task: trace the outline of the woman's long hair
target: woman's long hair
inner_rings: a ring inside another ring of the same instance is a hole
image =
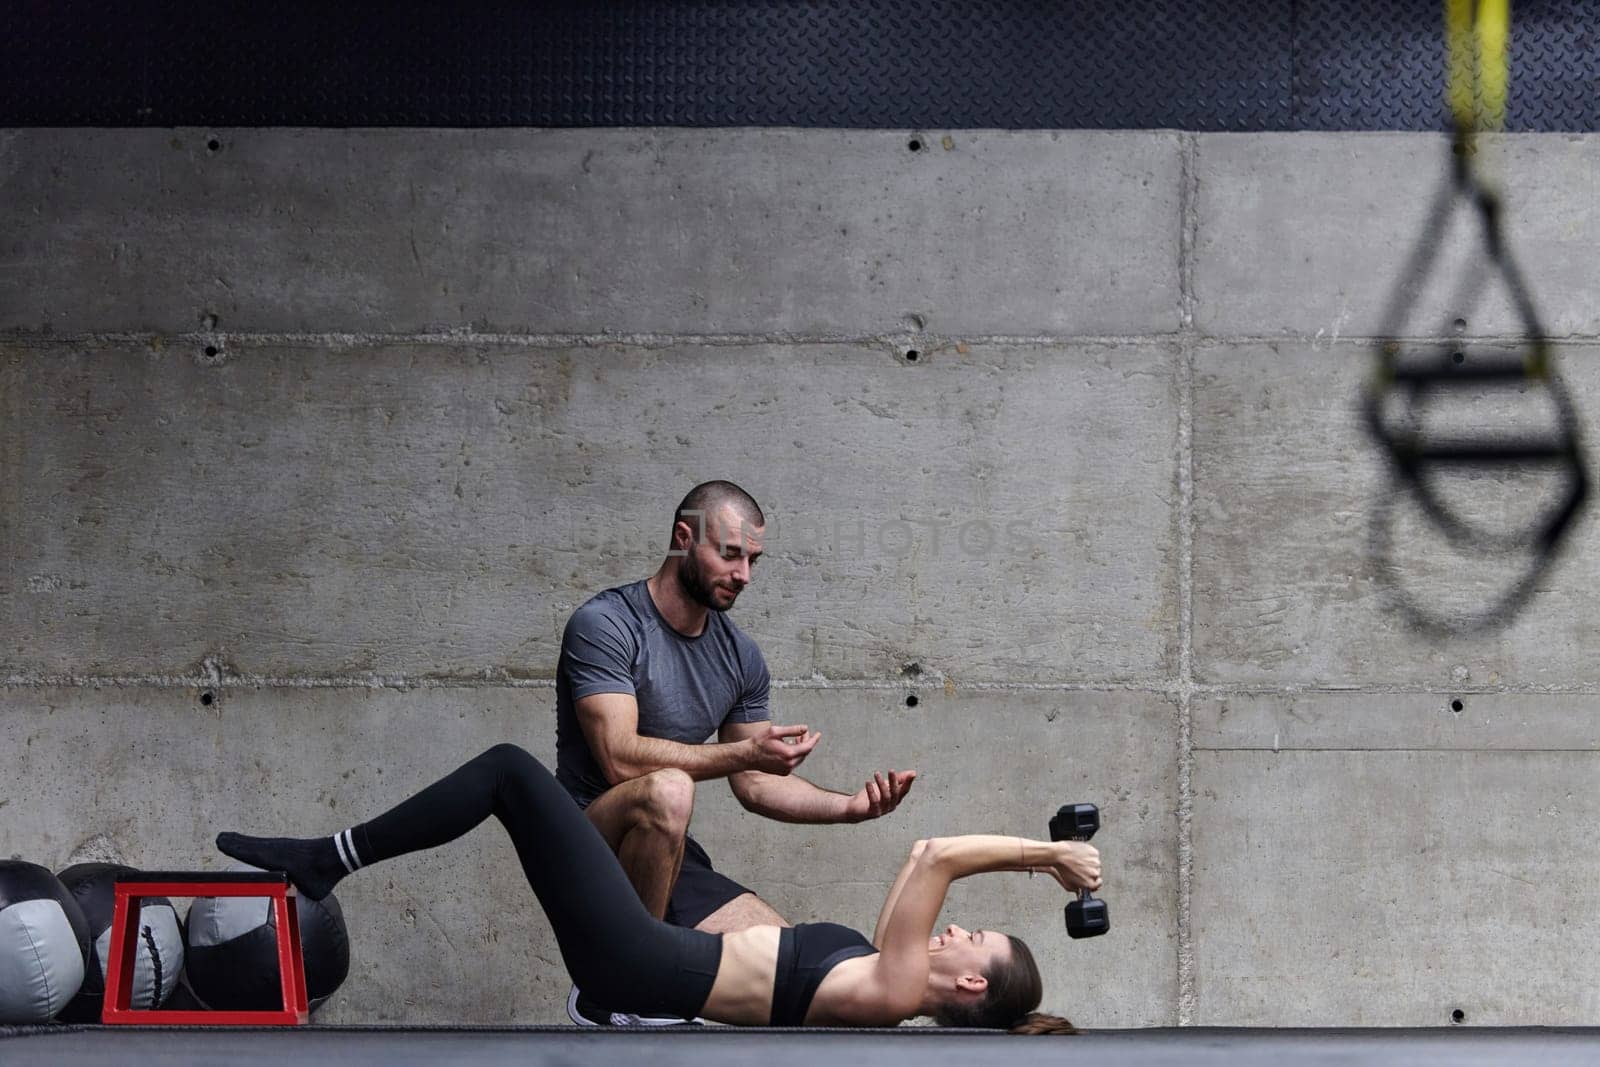
[[[1078,1032],[1072,1023],[1063,1017],[1035,1012],[1042,997],[1042,979],[1031,950],[1021,939],[1006,935],[1012,949],[1009,961],[995,966],[985,977],[988,983],[984,997],[976,1002],[946,1005],[934,1018],[942,1026],[970,1028],[1001,1029],[1024,1034],[1057,1034]]]

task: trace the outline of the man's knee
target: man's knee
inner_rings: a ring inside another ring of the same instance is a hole
[[[685,834],[692,814],[694,795],[694,780],[685,772],[675,768],[666,768],[649,773],[639,780],[642,786],[638,804],[639,824],[656,832],[681,836]]]
[[[614,851],[620,849],[628,836],[640,831],[680,841],[686,836],[693,805],[694,781],[689,775],[678,769],[663,769],[620,783],[597,798],[586,808],[586,814],[601,832]]]

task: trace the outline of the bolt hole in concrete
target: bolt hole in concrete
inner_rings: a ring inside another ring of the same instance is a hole
[[[917,362],[920,357],[919,349],[908,349],[905,354],[905,359],[909,362]]]
[[[923,143],[921,139],[917,137],[912,137],[908,142],[908,149],[913,153],[922,151]]]
[[[205,706],[209,707],[215,702],[215,695],[210,691],[204,691],[200,696],[200,702]]]
[[[207,147],[209,151],[216,152],[220,150],[221,146],[220,140],[216,138],[212,138],[207,141]]]
[[[1453,327],[1456,332],[1464,332],[1467,325],[1465,318],[1456,318],[1453,322]]]
[[[1452,1023],[1459,1024],[1465,1021],[1465,1015],[1464,1011],[1458,1008],[1451,1012],[1451,1019]]]
[[[1465,356],[1463,352],[1459,350],[1452,352],[1451,358],[1454,363],[1458,365],[1464,363]]]
[[[204,349],[204,355],[208,358],[215,358],[218,354],[218,348],[214,345],[207,345]]]
[[[1464,710],[1464,703],[1459,699],[1453,699],[1450,704],[1450,708],[1452,712],[1459,713]]]
[[[909,708],[914,708],[918,706],[919,702],[918,696],[914,694],[909,694],[905,700],[905,706]]]

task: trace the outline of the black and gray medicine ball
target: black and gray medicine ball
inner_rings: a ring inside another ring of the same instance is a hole
[[[19,860],[0,860],[0,1024],[32,1024],[48,1022],[78,993],[84,978],[89,949],[88,926],[82,911],[64,884],[45,867]]]
[[[283,1006],[278,964],[276,922],[270,900],[251,897],[197,898],[189,910],[186,930],[185,983],[199,1004],[217,1010],[271,1010]],[[317,902],[298,895],[290,898],[292,907],[297,905],[309,1005],[314,1011],[339,988],[349,971],[348,935],[340,905],[332,894]],[[231,870],[256,870],[240,863]]]
[[[90,952],[82,989],[61,1014],[63,1022],[99,1022],[102,1012],[110,947],[115,881],[119,874],[137,874],[137,869],[125,865],[106,863],[79,863],[60,872],[59,877],[81,907],[88,924]],[[152,1010],[166,1005],[177,986],[184,959],[183,938],[176,909],[164,896],[142,899],[136,930],[135,963],[129,1006],[136,1010]]]

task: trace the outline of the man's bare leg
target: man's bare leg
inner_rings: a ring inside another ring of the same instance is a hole
[[[753,926],[766,925],[785,927],[791,925],[785,920],[769,905],[753,893],[745,893],[727,902],[696,925],[695,929],[711,933],[733,933]]]
[[[694,782],[684,771],[664,769],[621,783],[594,800],[585,811],[615,853],[647,909],[658,919],[663,917],[683,859],[686,833],[693,807]]]

